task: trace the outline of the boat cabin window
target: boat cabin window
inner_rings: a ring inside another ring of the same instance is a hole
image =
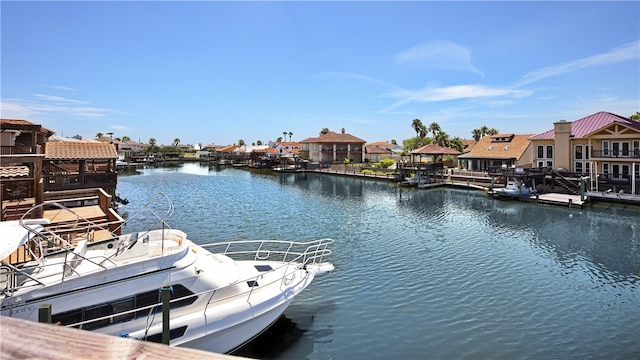
[[[161,294],[159,289],[134,295],[130,297],[114,300],[110,302],[93,305],[52,315],[52,322],[63,325],[68,325],[80,322],[91,321],[78,327],[83,329],[91,330],[111,325],[117,323],[124,322],[138,318],[143,318],[147,316],[151,313],[157,313],[161,311]],[[182,285],[174,285],[170,300],[181,299],[170,304],[171,309],[189,305],[197,300],[197,296],[192,296],[194,293]],[[130,311],[137,308],[141,308],[153,305],[157,305],[152,312],[148,309],[144,309],[137,311]],[[107,316],[111,317],[95,321],[92,320]]]

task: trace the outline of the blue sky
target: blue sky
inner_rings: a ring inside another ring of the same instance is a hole
[[[317,136],[322,128],[346,132],[370,142],[402,140],[415,136],[411,121],[417,117],[426,125],[436,121],[450,137],[472,138],[472,130],[486,125],[503,133],[539,133],[552,128],[554,120],[575,120],[602,110],[629,117],[640,109],[640,2],[486,2],[480,1],[340,2],[229,2],[207,1],[183,2],[57,2],[1,1],[1,117],[30,120],[65,136],[113,132],[115,137],[125,136],[144,142],[153,137],[160,144],[169,144],[177,137],[184,144],[234,144],[241,138],[248,144],[278,139],[284,131],[293,133],[293,141]]]

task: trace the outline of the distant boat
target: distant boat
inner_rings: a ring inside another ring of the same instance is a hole
[[[519,197],[523,196],[528,197],[534,194],[535,192],[534,190],[522,183],[518,181],[508,181],[504,188],[498,188],[493,190],[494,193],[501,196]]]
[[[116,169],[124,169],[129,164],[125,161],[121,160],[116,160]]]

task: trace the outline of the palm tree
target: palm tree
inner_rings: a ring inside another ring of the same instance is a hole
[[[328,134],[331,131],[327,128],[323,128],[323,130],[322,128],[319,134],[320,134],[320,136]]]
[[[436,133],[440,132],[441,130],[441,128],[439,124],[435,122],[432,122],[429,127],[428,130],[428,131],[432,132],[434,140],[436,139]]]
[[[479,129],[475,129],[472,131],[473,137],[473,138],[475,141],[479,141],[482,136],[483,135],[481,130]]]
[[[131,140],[130,137],[126,136],[123,136],[122,139],[123,142],[126,142]]]
[[[181,140],[179,138],[175,138],[173,141],[173,146],[177,147],[180,143]]]
[[[156,139],[154,138],[150,138],[148,142],[149,142],[149,145],[153,147],[154,146],[156,145]]]
[[[276,140],[276,142],[280,143],[281,141],[282,143],[282,137],[278,137]]]
[[[291,142],[291,138],[293,134],[291,131],[288,133],[289,137],[289,142]]]
[[[239,141],[238,139],[238,145],[241,146],[245,145],[245,144],[244,140],[240,139]]]
[[[412,127],[415,131],[416,133],[416,137],[425,137],[419,135],[425,133],[425,128],[421,120],[416,118],[412,122]]]
[[[492,128],[488,130],[487,135],[494,135],[499,134],[499,130],[495,129],[496,128]]]
[[[283,132],[284,138],[285,142],[286,140],[286,139],[288,132],[286,131]]]
[[[454,137],[450,142],[449,147],[451,147],[462,153],[464,152],[464,144],[461,138],[457,137]]]
[[[450,143],[449,135],[446,132],[442,131],[438,131],[434,136],[435,143],[440,146],[447,147],[449,147]]]
[[[262,141],[260,140],[259,140],[255,143],[259,146],[261,146],[262,145]]]
[[[99,132],[98,132],[95,137],[98,138],[99,138],[103,137],[103,133]]]

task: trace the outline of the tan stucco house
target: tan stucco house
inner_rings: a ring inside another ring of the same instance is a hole
[[[344,162],[345,158],[354,163],[360,163],[364,162],[364,146],[366,141],[345,132],[345,129],[342,129],[341,133],[329,132],[316,138],[310,138],[300,141],[301,146],[300,155],[311,162],[327,164],[338,163]]]

